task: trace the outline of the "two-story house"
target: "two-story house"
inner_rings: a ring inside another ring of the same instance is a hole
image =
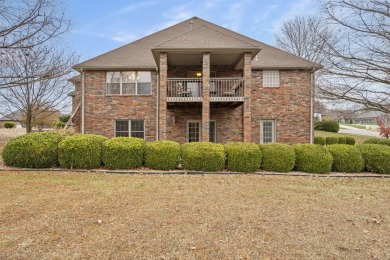
[[[185,21],[74,66],[81,74],[69,80],[76,85],[73,94],[74,124],[83,133],[101,134],[108,137],[121,136],[141,137],[148,141],[161,140],[170,140],[181,142],[208,141],[222,143],[241,141],[261,143],[273,142],[288,143],[310,143],[313,137],[313,120],[314,71],[321,66],[199,18],[194,17]]]

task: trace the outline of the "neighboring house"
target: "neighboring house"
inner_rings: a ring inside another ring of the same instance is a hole
[[[379,111],[371,111],[367,112],[363,112],[358,114],[354,117],[352,118],[352,122],[355,124],[377,124],[378,120],[378,119],[380,116],[384,116],[385,120],[385,122],[389,122],[390,115],[384,113]]]
[[[161,140],[171,140],[179,142],[211,141],[221,143],[240,141],[263,143],[271,142],[292,143],[308,143],[312,141],[313,133],[313,93],[314,71],[321,66],[199,18],[194,17],[185,21],[74,66],[81,74],[69,80],[76,86],[73,95],[74,123],[82,133],[102,134],[108,137],[121,136],[131,136],[143,138],[148,141]]]
[[[4,128],[4,123],[7,122],[13,122],[17,128],[22,128],[21,117],[21,113],[18,111],[6,115],[2,117],[0,117],[0,128]]]

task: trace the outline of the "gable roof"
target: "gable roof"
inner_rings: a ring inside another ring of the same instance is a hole
[[[257,58],[252,60],[252,69],[293,68],[320,68],[320,65],[301,58],[245,36],[222,27],[199,18],[194,17],[167,28],[128,44],[83,62],[73,67],[77,70],[87,69],[156,69],[157,65],[152,53],[152,49],[187,48],[205,49],[220,49],[227,48],[261,50],[257,55]],[[189,25],[190,21],[193,24]]]

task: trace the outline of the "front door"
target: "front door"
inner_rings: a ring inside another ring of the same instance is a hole
[[[200,142],[201,140],[201,121],[188,121],[187,124],[187,142]]]

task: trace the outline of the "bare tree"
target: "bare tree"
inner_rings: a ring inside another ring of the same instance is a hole
[[[43,45],[37,46],[27,49],[18,50],[18,55],[14,55],[12,60],[8,65],[4,71],[9,75],[20,75],[23,80],[11,88],[6,88],[0,89],[0,107],[5,113],[10,113],[16,110],[21,112],[26,121],[26,132],[32,131],[32,122],[34,118],[42,117],[42,115],[50,116],[53,113],[69,105],[69,101],[67,101],[67,94],[72,88],[67,81],[72,72],[71,67],[78,62],[78,58],[74,53],[70,53],[63,49],[56,48],[54,43],[51,45]],[[35,80],[30,80],[31,76]]]
[[[323,12],[330,25],[338,31],[338,41],[335,43],[327,43],[326,54],[329,65],[324,69],[325,76],[321,78],[318,87],[322,96],[328,99],[338,100],[341,99],[360,104],[370,110],[378,110],[386,113],[390,113],[390,1],[370,0],[363,1],[349,0],[324,0],[322,3]]]
[[[31,48],[43,44],[58,37],[69,30],[70,22],[65,17],[60,2],[57,0],[0,0],[0,88],[5,87],[11,87],[21,81],[20,75],[6,75],[3,71],[3,67],[12,60],[12,56],[19,55],[18,50],[22,49]],[[41,75],[37,75],[37,78]]]
[[[276,46],[298,56],[314,62],[322,64],[325,60],[326,56],[325,48],[331,43],[336,41],[334,33],[326,23],[318,17],[309,17],[299,16],[283,23],[280,34],[275,34]]]

